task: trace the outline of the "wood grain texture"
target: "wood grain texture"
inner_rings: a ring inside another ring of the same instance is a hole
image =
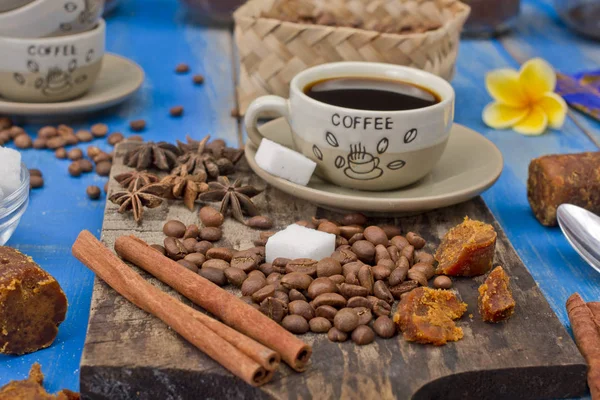
[[[395,223],[404,231],[419,231],[428,241],[428,250],[433,251],[446,231],[467,216],[493,224],[499,233],[495,263],[503,265],[512,279],[511,286],[517,305],[516,314],[506,323],[491,325],[483,322],[477,312],[477,289],[485,277],[457,280],[455,288],[468,305],[468,311],[458,324],[465,332],[464,340],[441,347],[426,346],[408,343],[399,336],[389,340],[376,339],[375,344],[359,347],[350,342],[339,344],[329,342],[325,335],[306,334],[302,338],[313,346],[312,362],[305,374],[298,374],[285,367],[281,368],[271,383],[259,389],[252,388],[234,377],[179,337],[160,321],[130,304],[99,280],[95,283],[88,334],[81,363],[81,390],[85,397],[96,399],[126,399],[134,392],[139,399],[162,398],[190,398],[193,393],[203,393],[202,397],[231,398],[413,398],[417,399],[444,398],[523,398],[572,397],[584,394],[586,367],[573,342],[556,317],[494,218],[481,199],[476,199],[456,206],[414,217],[374,220],[373,223]],[[130,217],[125,218],[115,213],[117,206],[107,203],[102,239],[111,249],[116,237],[132,233],[151,243],[161,243],[164,238],[161,227],[166,219],[177,218],[186,223],[198,223],[197,216],[178,203],[147,211],[144,223],[138,227]],[[279,229],[299,218],[339,216],[292,198],[272,188],[255,198],[259,207],[273,217]],[[252,246],[251,242],[259,233],[228,219],[224,226],[225,244],[241,249]],[[119,146],[113,174],[127,170],[120,164],[127,144]],[[252,173],[247,171],[240,174],[256,185],[265,185]],[[167,291],[172,290],[150,277],[152,283]],[[116,182],[111,180],[111,190],[117,189]]]

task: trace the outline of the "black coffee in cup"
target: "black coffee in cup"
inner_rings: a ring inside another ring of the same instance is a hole
[[[412,83],[397,80],[359,77],[340,77],[316,81],[304,87],[304,93],[314,100],[335,106],[352,109],[376,111],[396,111],[417,109],[430,106],[440,102],[440,98],[437,94],[430,90]]]

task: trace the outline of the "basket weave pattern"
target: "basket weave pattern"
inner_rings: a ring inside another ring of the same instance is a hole
[[[323,63],[341,61],[365,61],[389,63],[413,67],[431,72],[447,79],[452,78],[458,50],[460,32],[470,10],[468,6],[456,0],[303,0],[305,6],[319,8],[325,3],[329,9],[340,7],[344,14],[367,21],[393,20],[404,26],[428,25],[441,27],[426,32],[401,34],[381,33],[371,30],[290,22],[260,17],[274,8],[278,0],[250,0],[235,12],[235,37],[240,59],[240,74],[237,92],[240,113],[244,113],[252,100],[262,95],[273,94],[287,97],[289,93],[289,83],[296,74],[309,67]]]

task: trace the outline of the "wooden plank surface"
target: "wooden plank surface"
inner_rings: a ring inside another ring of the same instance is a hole
[[[393,223],[399,225],[403,232],[414,231],[421,233],[428,241],[427,251],[433,252],[445,232],[462,221],[465,215],[494,224],[499,233],[495,263],[504,266],[512,279],[511,285],[517,304],[516,314],[506,323],[488,324],[482,321],[477,312],[477,289],[485,277],[456,280],[456,290],[468,306],[468,311],[458,324],[466,332],[463,340],[440,347],[410,344],[398,336],[389,340],[376,339],[375,344],[359,347],[350,342],[339,344],[330,342],[325,335],[306,334],[302,337],[313,346],[312,364],[304,374],[293,373],[288,367],[281,368],[272,382],[259,389],[253,388],[232,376],[206,356],[188,344],[157,319],[138,309],[100,281],[95,282],[89,327],[81,365],[81,389],[84,396],[94,399],[127,399],[134,391],[139,399],[164,398],[192,398],[195,392],[213,398],[349,398],[366,399],[495,398],[523,398],[573,397],[584,393],[586,367],[573,342],[550,308],[539,289],[482,200],[478,198],[463,204],[414,217],[376,220],[372,223]],[[162,226],[167,219],[178,219],[187,224],[198,222],[197,215],[181,205],[171,203],[147,212],[145,222],[139,227],[129,218],[116,213],[117,205],[107,204],[101,240],[110,248],[121,235],[135,234],[150,243],[163,243]],[[261,210],[274,218],[277,228],[282,228],[298,219],[337,216],[270,188],[255,199]],[[242,249],[252,247],[259,233],[228,219],[224,227],[224,245]],[[122,165],[122,158],[130,144],[118,146],[112,175],[131,169]],[[247,169],[239,176],[259,187],[266,187],[260,179]],[[172,293],[168,287],[150,277],[153,283]],[[111,179],[110,190],[120,190],[115,181]]]

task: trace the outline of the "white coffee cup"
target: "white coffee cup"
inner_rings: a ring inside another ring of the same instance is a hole
[[[321,65],[307,69],[294,77],[290,85],[290,99],[277,96],[264,96],[255,100],[246,112],[245,124],[250,140],[258,147],[262,138],[257,128],[258,119],[266,113],[280,115],[287,119],[292,129],[295,149],[317,163],[317,175],[337,185],[356,189],[377,191],[394,189],[414,183],[432,171],[445,149],[453,122],[455,97],[454,90],[447,81],[430,73],[412,68],[388,64],[363,62],[341,62]],[[305,94],[305,88],[316,82],[339,77],[354,77],[400,81],[428,89],[439,96],[440,101],[428,107],[396,111],[377,111],[350,109],[319,102]]]

